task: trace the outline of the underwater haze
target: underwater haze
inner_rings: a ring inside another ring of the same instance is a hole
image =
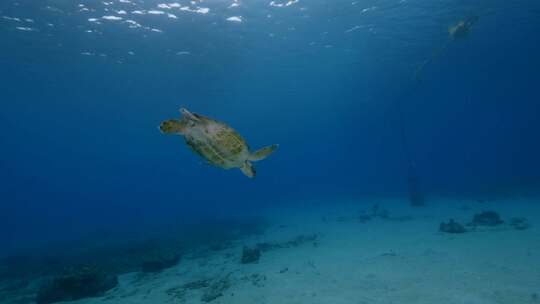
[[[63,1],[3,0],[0,4],[0,129],[0,303],[53,303],[61,301],[140,303],[539,303],[540,268],[528,266],[540,264],[540,140],[540,2],[531,0],[500,1],[362,0],[219,0],[169,1],[145,0]],[[238,169],[225,170],[193,152],[181,136],[164,134],[158,129],[162,121],[181,118],[180,108],[223,122],[242,135],[252,152],[275,143],[280,148],[256,164],[256,177],[248,178]],[[62,275],[83,264],[99,269],[100,275],[114,277],[116,284],[94,282],[90,291],[62,290]]]

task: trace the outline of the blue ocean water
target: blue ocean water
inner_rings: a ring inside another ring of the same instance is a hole
[[[98,233],[160,230],[169,224],[197,222],[203,219],[255,214],[262,208],[281,207],[297,199],[340,197],[377,196],[407,196],[409,167],[400,132],[400,113],[420,189],[428,197],[440,195],[477,197],[518,189],[538,189],[540,162],[540,102],[540,2],[529,0],[503,1],[354,0],[239,1],[235,0],[159,1],[150,0],[100,1],[43,1],[5,0],[0,3],[0,85],[1,89],[0,210],[0,255],[5,256],[57,242],[74,240]],[[162,120],[180,117],[180,107],[226,122],[246,138],[252,150],[276,143],[280,148],[268,158],[255,164],[258,176],[251,180],[235,169],[225,170],[209,165],[191,151],[180,137],[162,135],[157,128]],[[471,16],[479,17],[465,37],[451,38],[448,28]]]

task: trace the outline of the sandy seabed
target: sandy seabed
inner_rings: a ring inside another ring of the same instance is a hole
[[[307,202],[265,213],[270,225],[263,234],[232,242],[222,250],[187,254],[178,265],[156,274],[129,273],[119,277],[119,285],[102,297],[69,302],[80,304],[115,303],[129,304],[148,303],[176,303],[251,304],[255,303],[288,304],[377,304],[435,304],[540,303],[540,201],[532,199],[507,199],[480,203],[474,200],[454,199],[431,199],[428,206],[418,208],[410,207],[404,200],[390,199],[367,199],[363,200],[339,200],[332,204],[325,202]],[[495,227],[481,228],[462,234],[449,234],[438,232],[440,222],[452,218],[464,224],[470,222],[474,214],[484,210],[495,210],[506,220],[515,217],[526,217],[531,225],[529,229],[517,230],[506,223]],[[267,242],[273,249],[263,251],[258,263],[240,264],[243,247]],[[361,221],[359,214],[371,214],[371,206],[376,203],[382,209],[388,209],[390,217]]]

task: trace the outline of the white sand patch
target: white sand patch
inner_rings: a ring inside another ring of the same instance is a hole
[[[20,22],[21,20],[21,19],[16,17],[2,16],[3,19],[11,21]]]
[[[360,12],[364,13],[376,10],[377,8],[376,6],[372,6],[372,7],[362,9],[362,11]]]
[[[37,29],[36,28],[26,27],[16,27],[17,30],[30,32],[33,31],[37,31]]]
[[[227,21],[240,23],[243,22],[242,16],[233,16],[231,17],[230,17],[226,19]]]
[[[269,4],[269,6],[278,7],[286,7],[290,6],[299,2],[299,0],[292,0],[285,2],[281,2],[271,1]]]
[[[55,7],[50,6],[46,6],[45,9],[49,11],[61,14],[64,14],[64,10],[63,12],[62,10]]]
[[[187,6],[183,6],[183,7],[178,8],[182,11],[192,12],[202,14],[208,14],[210,11],[210,9],[205,7],[198,7],[194,9],[191,8]]]
[[[146,13],[153,15],[162,15],[166,13],[164,11],[154,10],[150,10]]]
[[[119,286],[102,297],[70,302],[74,304],[96,304],[106,302],[119,304],[170,303],[198,304],[210,287],[182,288],[185,284],[207,280],[211,284],[223,280],[229,285],[211,304],[273,304],[277,303],[312,304],[501,304],[535,303],[533,294],[539,294],[540,262],[540,208],[536,201],[515,200],[481,203],[471,200],[431,198],[427,207],[411,208],[405,200],[373,197],[357,199],[308,199],[288,204],[280,202],[259,212],[267,218],[269,226],[264,234],[251,236],[231,242],[219,251],[192,252],[183,257],[178,265],[157,274],[147,275],[132,273],[119,276]],[[438,233],[439,222],[452,218],[464,224],[471,219],[473,214],[487,209],[498,211],[505,220],[518,216],[527,216],[533,227],[527,230],[516,230],[505,224],[498,228],[478,230],[456,235]],[[262,252],[260,260],[253,264],[240,264],[242,248],[264,242],[283,245],[298,236],[318,234],[318,239]],[[372,214],[374,203],[389,211],[389,218],[376,217],[362,222],[360,215]]]
[[[195,11],[196,13],[205,14],[209,13],[210,9],[205,7],[198,7]]]
[[[128,24],[130,28],[138,28],[143,27],[139,23],[133,20],[125,20],[125,24],[126,23]]]
[[[357,30],[361,28],[361,27],[357,25],[349,29],[345,30],[345,33],[350,33]]]
[[[122,17],[110,15],[106,15],[108,16],[102,16],[102,19],[112,21],[119,21],[123,19]]]

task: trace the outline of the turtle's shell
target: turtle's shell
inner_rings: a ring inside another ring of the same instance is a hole
[[[246,160],[249,155],[249,149],[244,139],[233,129],[222,123],[212,120],[204,125],[194,127],[189,131],[185,135],[186,142],[191,149],[205,159],[211,164],[224,168],[240,167]]]

